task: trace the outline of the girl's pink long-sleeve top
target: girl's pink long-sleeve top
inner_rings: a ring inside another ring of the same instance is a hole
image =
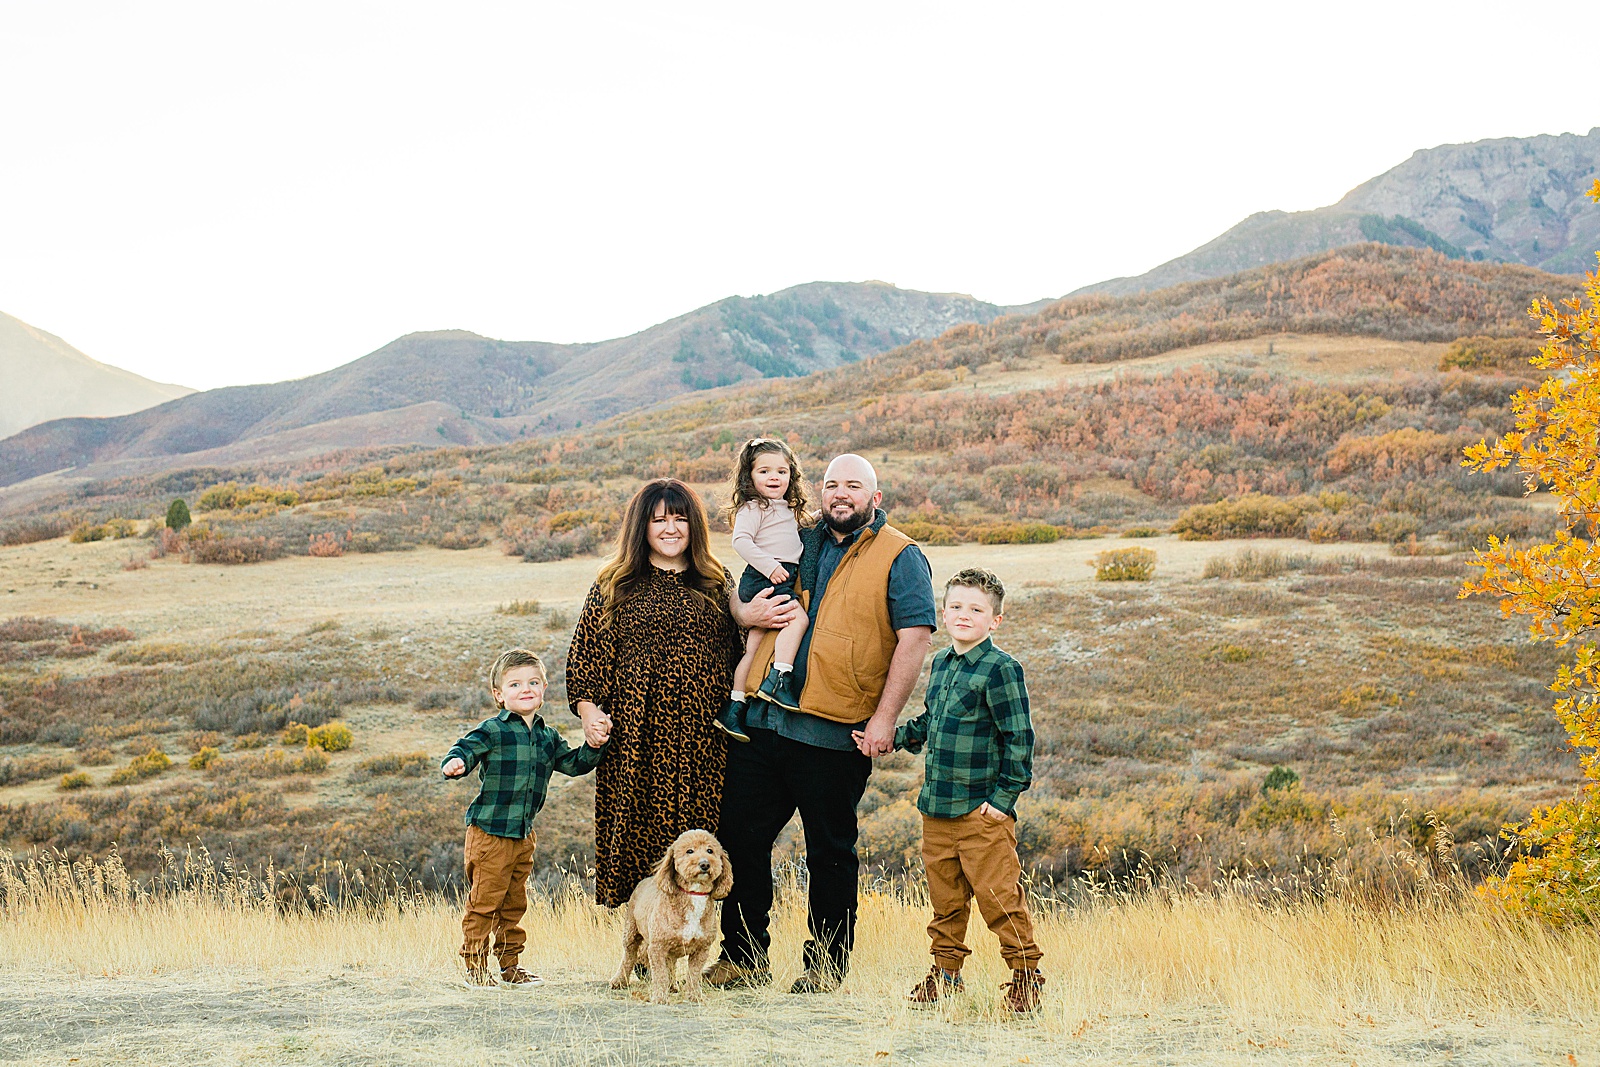
[[[760,501],[748,501],[734,514],[732,544],[735,551],[745,562],[764,575],[770,575],[781,564],[793,564],[799,561],[802,550],[798,522],[790,506],[784,501],[767,501],[765,508]]]

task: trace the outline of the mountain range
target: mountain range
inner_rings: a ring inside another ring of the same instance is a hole
[[[0,416],[0,438],[10,435],[32,425],[67,416],[119,416],[195,392],[181,385],[156,382],[120,368],[95,361],[60,338],[0,312]]]
[[[301,456],[343,448],[393,444],[485,444],[569,429],[697,389],[727,385],[748,378],[795,376],[848,364],[968,322],[986,323],[1007,312],[1033,310],[1045,303],[1007,309],[962,295],[907,291],[884,282],[836,283],[817,282],[758,297],[731,297],[627,337],[591,344],[499,341],[459,329],[409,334],[360,359],[326,372],[294,381],[208,390],[116,418],[67,418],[36,425],[0,442],[0,486],[70,468],[97,476],[151,470],[182,456],[185,464],[240,462]]]
[[[1078,289],[1072,295],[1095,293],[1118,295],[1156,290],[1184,282],[1213,278],[1362,241],[1430,248],[1456,258],[1525,264],[1553,273],[1568,274],[1595,269],[1594,251],[1600,248],[1600,207],[1583,195],[1600,175],[1600,129],[1588,133],[1501,138],[1421,150],[1396,167],[1356,187],[1333,205],[1300,212],[1266,211],[1255,214],[1198,248],[1138,276],[1112,279]]]
[[[492,444],[565,431],[690,393],[753,379],[798,377],[928,342],[964,325],[937,344],[951,350],[978,345],[995,358],[1026,347],[1071,361],[1125,358],[1128,352],[1180,348],[1185,338],[1287,329],[1322,331],[1332,327],[1310,311],[1283,322],[1285,285],[1309,291],[1333,276],[1359,298],[1338,313],[1340,331],[1408,337],[1407,270],[1440,271],[1426,260],[1386,264],[1364,252],[1325,262],[1316,256],[1359,243],[1417,248],[1445,262],[1569,273],[1588,267],[1600,242],[1600,208],[1583,196],[1600,170],[1600,127],[1586,134],[1497,139],[1423,150],[1324,209],[1256,214],[1198,249],[1141,275],[1091,285],[1062,300],[1005,308],[966,296],[903,290],[886,283],[809,283],[766,296],[730,297],[627,337],[587,344],[500,341],[462,330],[413,333],[344,366],[300,380],[188,393],[95,363],[53,336],[0,315],[0,430],[28,427],[0,441],[0,487],[59,471],[79,480],[171,468],[305,457],[339,449],[387,445]],[[1508,293],[1525,303],[1524,285],[1562,286],[1552,275],[1457,272],[1444,304],[1429,311],[1427,337],[1449,333],[1440,316],[1448,313],[1468,333],[1480,301],[1491,300],[1494,332],[1521,331],[1520,308],[1500,307]],[[102,384],[47,410],[34,383],[85,372],[98,367]],[[1304,260],[1299,273],[1248,280],[1253,269]],[[1242,285],[1192,289],[1192,285],[1242,274]],[[1159,290],[1166,294],[1155,302],[1103,303]],[[881,359],[862,382],[894,372]],[[1252,307],[1243,318],[1227,312],[1241,298]]]

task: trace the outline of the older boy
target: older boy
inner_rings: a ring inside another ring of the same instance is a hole
[[[1002,621],[1004,587],[996,575],[984,569],[966,569],[947,582],[942,618],[953,645],[934,656],[924,713],[897,728],[893,746],[917,753],[926,747],[924,784],[917,802],[924,819],[923,853],[934,917],[928,928],[934,962],[928,976],[910,992],[910,1001],[924,1006],[963,989],[960,969],[970,950],[963,941],[974,896],[989,928],[997,935],[1013,980],[1005,987],[1007,1008],[1018,1014],[1036,1009],[1044,979],[1037,966],[1041,958],[1022,886],[1015,827],[1015,808],[1019,795],[1030,786],[1033,734],[1023,670],[1016,660],[993,645],[991,637]]]
[[[500,970],[499,981],[507,986],[528,987],[543,981],[517,964],[527,938],[520,924],[527,907],[526,881],[531,871],[535,843],[532,822],[545,800],[552,771],[578,777],[597,766],[610,729],[603,721],[586,730],[585,745],[575,750],[538,716],[548,679],[542,659],[524,648],[502,652],[490,670],[490,693],[501,712],[479,724],[452,747],[440,766],[445,777],[456,780],[477,766],[482,786],[466,812],[465,870],[468,893],[463,920],[463,956],[469,987],[493,987],[497,981],[488,966],[491,933]]]

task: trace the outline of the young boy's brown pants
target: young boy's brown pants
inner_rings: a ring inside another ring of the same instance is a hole
[[[1022,887],[1014,819],[990,817],[977,810],[957,819],[945,819],[924,815],[923,853],[934,917],[928,928],[933,958],[945,971],[958,972],[970,950],[963,941],[974,896],[982,916],[1001,943],[1002,956],[1012,969],[1033,969],[1043,956],[1034,939],[1033,926]]]
[[[464,941],[461,953],[469,967],[486,967],[492,933],[495,942],[494,949],[502,970],[515,965],[526,942],[526,934],[519,924],[527,908],[526,882],[531,871],[535,845],[534,832],[520,840],[492,835],[471,824],[466,831],[464,855],[468,893],[462,925]]]

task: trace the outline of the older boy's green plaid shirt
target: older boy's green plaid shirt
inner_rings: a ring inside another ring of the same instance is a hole
[[[469,771],[477,766],[481,781],[480,792],[467,809],[466,823],[495,836],[517,839],[526,837],[547,796],[549,779],[554,770],[573,777],[585,774],[597,765],[604,751],[584,745],[575,750],[537,715],[529,728],[518,714],[504,709],[496,716],[484,721],[460,739],[445,756],[440,766],[459,756]]]
[[[960,655],[949,647],[934,655],[924,713],[897,728],[894,747],[918,753],[927,744],[925,780],[916,805],[925,815],[941,818],[957,818],[972,812],[985,802],[1013,816],[1018,796],[1031,785],[1031,761],[1034,738],[1022,665],[987,639]]]

